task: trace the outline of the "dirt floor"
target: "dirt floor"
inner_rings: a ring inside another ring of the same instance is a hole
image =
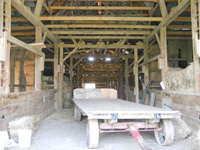
[[[31,150],[87,150],[86,135],[86,124],[87,120],[85,119],[80,122],[75,122],[73,115],[73,109],[64,109],[66,110],[56,112],[44,120],[40,123],[38,131],[33,135],[32,140]],[[100,139],[99,146],[98,150],[141,150],[137,143],[129,133],[105,133],[100,135]],[[188,144],[187,139],[180,142],[176,142],[170,146],[165,146],[163,147],[158,145],[155,140],[153,133],[149,132],[150,133],[142,133],[142,134],[148,146],[152,148],[152,150],[193,150]],[[12,148],[13,150],[18,148]]]

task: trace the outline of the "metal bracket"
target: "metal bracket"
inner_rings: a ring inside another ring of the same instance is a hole
[[[158,113],[154,113],[154,119],[159,120],[161,119],[161,113],[156,114]]]
[[[111,113],[111,119],[113,120],[117,120],[118,118],[118,113]]]

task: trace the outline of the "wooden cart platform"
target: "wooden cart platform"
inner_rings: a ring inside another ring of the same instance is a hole
[[[178,111],[171,111],[161,108],[144,105],[118,99],[73,99],[73,100],[77,107],[81,110],[84,115],[88,116],[88,119],[112,119],[113,115],[117,113],[117,119],[169,119],[173,118],[180,117],[180,112]]]
[[[88,116],[87,133],[87,142],[89,148],[97,148],[99,141],[99,134],[107,132],[107,133],[112,132],[130,132],[139,144],[142,150],[151,150],[145,144],[145,142],[139,132],[144,131],[154,131],[155,137],[158,144],[163,145],[169,145],[173,143],[174,137],[174,129],[173,124],[171,120],[173,118],[180,118],[181,113],[178,111],[171,111],[161,108],[154,107],[135,103],[123,100],[117,99],[117,94],[116,90],[112,89],[74,89],[74,96],[73,100],[75,104],[74,114],[75,120],[80,121],[82,115]]]

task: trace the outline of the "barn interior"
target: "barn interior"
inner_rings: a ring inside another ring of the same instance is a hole
[[[117,90],[118,98],[129,102],[163,108],[178,111],[182,114],[181,118],[190,129],[194,130],[191,134],[192,139],[187,136],[187,140],[191,140],[192,146],[196,145],[192,142],[200,143],[200,37],[200,26],[199,22],[200,0],[103,0],[0,0],[0,116],[0,131],[7,130],[8,124],[16,119],[33,116],[32,121],[37,122],[39,129],[36,133],[35,140],[43,135],[39,133],[48,123],[49,115],[52,122],[56,122],[56,115],[59,115],[71,118],[71,127],[68,123],[70,129],[76,122],[71,117],[74,106],[73,99],[73,90],[79,88],[86,88],[90,87],[97,88],[113,89]],[[133,145],[129,145],[125,139],[122,143],[117,143],[121,149],[131,149]],[[179,149],[188,150],[192,147],[180,147],[186,141],[182,141],[176,148],[168,146],[168,149]],[[113,143],[110,148],[106,145],[114,142],[109,140],[103,149],[109,149],[116,148]],[[81,143],[78,147],[87,149],[86,143]],[[72,145],[69,149],[80,149]],[[85,123],[81,123],[80,127],[85,127]],[[54,148],[62,149],[58,144]],[[146,136],[152,140],[152,136],[148,135]],[[76,137],[71,136],[71,140]],[[61,128],[56,125],[55,128]]]

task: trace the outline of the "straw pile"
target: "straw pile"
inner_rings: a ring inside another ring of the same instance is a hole
[[[186,138],[190,135],[191,135],[192,132],[188,125],[181,119],[179,118],[176,118],[172,119],[172,121],[174,126],[175,136],[175,141],[181,141],[181,140]]]
[[[200,150],[200,129],[199,131],[194,133],[189,139],[188,141],[191,146],[191,150]]]
[[[166,75],[166,84],[170,92],[183,93],[193,93],[195,92],[194,85],[194,75],[193,68],[194,66],[192,62],[188,67],[184,69],[178,68],[169,68]]]
[[[28,129],[32,130],[32,134],[33,134],[37,131],[39,122],[39,117],[37,116],[25,116],[27,117],[18,118],[10,122],[9,123],[9,128],[11,136],[15,141],[16,142],[18,142],[18,130],[23,129]]]

